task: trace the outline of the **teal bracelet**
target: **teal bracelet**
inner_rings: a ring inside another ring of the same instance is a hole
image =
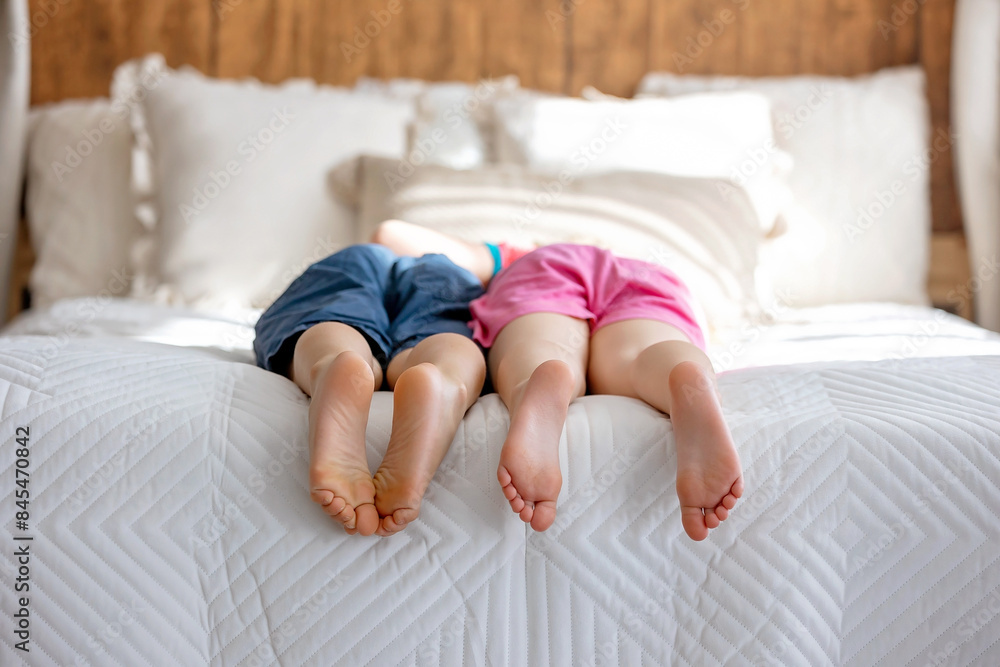
[[[500,250],[497,245],[490,243],[483,244],[489,249],[494,262],[493,277],[502,269],[502,260]]]

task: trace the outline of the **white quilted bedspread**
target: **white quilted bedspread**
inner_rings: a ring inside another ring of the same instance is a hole
[[[494,478],[508,415],[495,394],[472,407],[424,502],[421,518],[395,538],[345,536],[308,498],[305,398],[293,384],[212,348],[181,347],[124,338],[0,337],[0,492],[3,502],[0,664],[185,665],[717,665],[1000,665],[1000,355],[803,364],[736,370],[720,377],[726,413],[745,467],[747,492],[726,523],[701,544],[684,537],[674,487],[675,463],[670,421],[637,400],[588,396],[573,404],[560,448],[565,481],[556,525],[545,534],[534,534],[510,512]],[[31,653],[14,650],[15,535],[32,535],[30,570]],[[14,529],[14,439],[17,426],[30,426],[30,529]],[[377,395],[368,433],[369,460],[374,467],[387,443],[391,397]]]

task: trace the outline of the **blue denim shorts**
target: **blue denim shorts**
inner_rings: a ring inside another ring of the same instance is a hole
[[[357,329],[367,340],[374,356],[384,368],[400,352],[435,334],[454,333],[471,338],[469,302],[483,294],[482,284],[472,273],[456,265],[443,255],[426,255],[420,258],[398,257],[384,246],[369,244],[351,246],[311,265],[263,314],[257,322],[254,348],[258,366],[287,376],[298,337],[311,326],[325,322],[339,322]]]

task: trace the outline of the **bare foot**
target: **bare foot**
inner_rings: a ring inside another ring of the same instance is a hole
[[[562,482],[558,453],[558,447],[569,405],[575,394],[576,383],[569,365],[561,361],[549,360],[538,366],[528,380],[522,397],[511,417],[511,425],[502,449],[497,476],[503,492],[513,510],[536,531],[544,531],[553,524],[556,514],[556,503]]]
[[[465,388],[450,384],[438,368],[427,362],[410,367],[400,375],[394,387],[394,406],[391,435],[385,456],[374,477],[375,493],[375,505],[381,518],[377,534],[385,536],[397,533],[417,518],[424,494],[453,440],[466,408]]]
[[[318,503],[351,534],[373,535],[378,526],[378,515],[374,505],[375,489],[365,454],[365,433],[374,386],[373,370],[359,354],[343,351],[315,379],[309,413],[310,473],[311,499]]]
[[[681,507],[683,528],[694,541],[701,541],[726,518],[744,489],[741,465],[732,437],[725,422],[713,380],[698,364],[688,361],[675,366],[668,379],[672,399],[671,416],[675,437],[678,464],[677,477],[677,491]]]

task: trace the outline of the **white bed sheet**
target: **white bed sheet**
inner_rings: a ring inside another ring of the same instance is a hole
[[[749,367],[828,361],[867,360],[898,360],[906,358],[997,354],[1000,350],[1000,335],[938,309],[887,303],[837,305],[795,310],[785,309],[772,313],[765,323],[746,326],[711,342],[709,352],[718,373]],[[123,337],[135,340],[218,350],[233,360],[252,362],[253,327],[261,311],[246,309],[214,314],[176,308],[136,300],[83,298],[63,300],[44,310],[25,312],[1,332],[7,335],[46,335],[64,339],[72,337]]]
[[[676,469],[670,422],[635,399],[591,395],[573,403],[559,448],[564,481],[556,524],[544,534],[533,533],[511,513],[494,480],[508,415],[495,394],[472,407],[426,496],[420,518],[393,539],[346,537],[307,497],[306,397],[289,381],[252,366],[247,333],[253,314],[220,319],[113,301],[92,315],[73,302],[19,319],[0,336],[0,436],[5,453],[18,425],[31,427],[32,654],[15,651],[11,632],[0,634],[0,664],[425,665],[545,665],[940,664],[1000,664],[1000,354],[1000,341],[950,318],[935,339],[971,342],[975,355],[940,357],[932,344],[915,342],[932,311],[868,309],[870,321],[859,330],[844,310],[791,316],[759,333],[739,362],[784,366],[734,369],[719,378],[726,414],[743,461],[747,491],[727,522],[702,543],[691,543],[682,533],[674,485]],[[381,392],[374,401],[366,439],[373,468],[387,445],[392,397]],[[788,363],[796,346],[818,350],[834,341],[840,355],[883,355],[884,361]],[[14,456],[0,460],[0,489],[14,489]],[[2,580],[11,582],[18,570],[10,548],[0,551]],[[14,591],[0,587],[0,607],[15,609]],[[914,341],[915,353],[890,356],[906,340]],[[0,534],[10,545],[16,530],[8,521]]]

